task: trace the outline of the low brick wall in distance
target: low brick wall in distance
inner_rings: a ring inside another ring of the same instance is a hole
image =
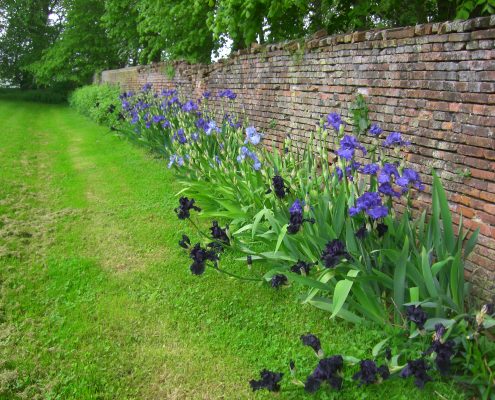
[[[103,72],[98,81],[119,84],[123,90],[140,88],[146,83],[153,83],[155,89],[177,87],[187,96],[198,99],[205,89],[215,93],[228,87],[238,94],[234,109],[245,114],[253,124],[266,133],[268,138],[279,143],[289,132],[292,138],[304,141],[323,115],[336,111],[346,117],[349,105],[358,93],[365,95],[368,102],[372,121],[379,123],[386,133],[400,130],[412,144],[405,157],[421,174],[428,187],[415,200],[415,207],[428,208],[431,203],[430,195],[431,169],[437,169],[447,191],[456,223],[462,213],[465,226],[472,230],[480,227],[479,245],[469,259],[468,268],[483,297],[492,297],[495,289],[495,127],[495,16],[469,20],[421,25],[409,27],[326,36],[321,32],[304,41],[285,42],[263,46],[255,45],[249,49],[236,52],[226,59],[211,65],[193,65],[182,62],[133,67]]]

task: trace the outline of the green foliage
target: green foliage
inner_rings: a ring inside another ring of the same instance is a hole
[[[368,107],[365,99],[362,94],[358,94],[353,102],[350,107],[350,111],[352,116],[353,122],[353,130],[356,135],[360,135],[366,132],[370,126],[369,113]]]
[[[117,122],[118,115],[121,109],[118,97],[120,90],[117,86],[107,85],[90,85],[75,90],[69,97],[69,104],[80,113],[90,118],[98,123],[111,126]]]
[[[28,67],[40,58],[44,50],[52,44],[62,27],[61,18],[63,18],[64,12],[61,6],[62,0],[1,0],[0,5],[0,82],[5,81],[12,85],[24,88],[32,88],[36,87],[35,81]]]
[[[47,86],[62,84],[74,87],[91,82],[94,73],[98,70],[111,68],[122,65],[124,61],[120,60],[116,44],[107,36],[105,28],[100,19],[104,12],[104,4],[98,0],[69,0],[66,21],[63,31],[51,47],[44,52],[41,58],[29,66],[29,70],[35,77],[38,83]]]
[[[139,14],[138,2],[134,0],[104,0],[104,12],[101,19],[108,37],[114,42],[120,59],[126,60],[132,65],[137,65],[140,61],[144,63],[147,61],[144,55],[147,51],[148,45],[140,35],[138,30]]]
[[[63,103],[67,100],[67,96],[64,92],[51,89],[35,89],[31,90],[13,89],[0,89],[0,98],[11,101],[12,100],[27,101],[31,102],[48,103]]]
[[[211,52],[219,47],[219,43],[213,41],[213,36],[206,23],[211,7],[206,0],[175,0],[167,2],[166,6],[158,0],[139,0],[139,21],[137,27],[142,43],[146,44],[140,56],[141,61],[147,62],[174,59],[184,59],[192,62],[207,63],[211,61]]]
[[[164,3],[159,0],[4,0],[0,2],[0,80],[5,84],[27,88],[39,86],[61,87],[67,89],[88,83],[95,71],[140,63],[182,59],[195,63],[210,63],[212,57],[228,40],[232,40],[232,50],[245,48],[256,42],[260,44],[298,39],[302,41],[316,31],[326,30],[329,34],[376,28],[401,26],[489,15],[495,13],[495,0],[321,0],[317,1],[307,0],[174,0]],[[303,55],[302,47],[295,54],[296,64]]]
[[[166,62],[163,68],[163,72],[167,77],[168,79],[172,80],[175,76],[176,72],[175,68],[173,64]]]
[[[304,25],[304,20],[309,10],[306,1],[297,1],[277,0],[268,2],[261,0],[220,0],[210,2],[216,6],[209,14],[209,25],[218,41],[227,36],[233,40],[233,50],[249,46],[254,42],[262,43],[298,38],[305,34]]]
[[[471,17],[485,15],[490,15],[495,13],[495,0],[462,0],[457,7],[457,11],[456,16],[457,19],[467,19]]]

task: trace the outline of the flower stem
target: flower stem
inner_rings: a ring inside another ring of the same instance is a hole
[[[221,269],[217,266],[212,267],[219,272],[227,275],[236,279],[248,281],[255,281],[259,282],[264,280],[260,278],[255,278],[243,277],[232,273]]]

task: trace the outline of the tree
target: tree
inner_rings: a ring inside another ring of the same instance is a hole
[[[29,71],[34,74],[38,84],[49,86],[62,86],[72,87],[90,82],[92,76],[98,70],[114,68],[125,65],[126,60],[121,57],[117,43],[109,37],[103,24],[101,18],[105,10],[102,2],[98,0],[67,0],[64,4],[67,14],[63,30],[55,42],[44,52],[40,59],[29,66]]]
[[[143,46],[143,53],[141,57],[142,61],[154,61],[170,59],[185,59],[192,62],[210,63],[212,51],[218,48],[219,44],[213,40],[213,35],[207,25],[208,14],[212,7],[208,1],[202,0],[141,0],[139,5],[140,17],[138,28],[140,36],[140,41]]]
[[[27,67],[40,58],[42,53],[56,38],[62,27],[63,11],[60,0],[0,0],[0,80],[6,80],[25,89],[35,87],[35,82],[32,74]]]
[[[136,65],[140,59],[140,55],[149,46],[141,39],[138,29],[140,0],[104,0],[104,6],[105,10],[102,17],[102,21],[109,37],[117,46],[120,58],[127,60],[129,64]]]

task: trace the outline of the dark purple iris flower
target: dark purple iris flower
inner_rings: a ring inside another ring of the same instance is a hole
[[[216,251],[203,248],[201,246],[198,242],[194,247],[191,248],[190,253],[190,257],[193,261],[190,267],[191,272],[195,275],[202,275],[206,268],[206,262],[210,261],[216,264],[218,260],[218,256]]]
[[[182,238],[179,242],[179,246],[185,249],[187,249],[189,248],[191,243],[189,237],[183,233]]]
[[[281,286],[287,283],[288,279],[287,279],[286,275],[282,274],[277,274],[273,275],[270,281],[271,286],[276,289],[277,289]]]
[[[294,264],[291,268],[291,272],[301,275],[308,275],[312,266],[313,266],[317,263],[309,263],[299,260],[298,260],[296,264]]]
[[[322,348],[321,349],[321,344],[319,338],[312,334],[305,334],[307,335],[303,335],[300,337],[303,344],[303,345],[311,347],[317,355],[321,354]]]
[[[414,322],[418,328],[420,330],[424,329],[424,325],[427,319],[427,315],[426,313],[420,305],[416,306],[415,305],[411,305],[406,308],[406,315],[409,321]]]
[[[370,360],[361,360],[360,363],[360,369],[353,377],[354,380],[360,380],[361,384],[369,385],[375,383],[379,381],[380,377],[385,380],[389,378],[390,372],[387,366],[385,365],[378,367],[374,361]]]
[[[290,215],[289,222],[287,229],[287,233],[294,234],[298,232],[304,222],[314,223],[316,221],[312,218],[303,218],[303,211],[302,204],[300,200],[296,199],[292,205],[289,210]]]
[[[336,266],[342,259],[349,259],[350,257],[349,253],[346,250],[344,243],[338,239],[334,239],[326,244],[326,246],[322,253],[321,258],[325,267],[328,268],[332,268]]]
[[[343,358],[339,355],[338,355],[320,360],[316,368],[308,377],[305,383],[305,390],[310,393],[313,393],[317,391],[323,383],[327,382],[331,387],[337,390],[341,389],[343,380],[339,373],[343,367]]]
[[[400,372],[400,377],[405,378],[413,376],[415,379],[415,384],[417,387],[422,389],[427,382],[433,380],[427,373],[429,367],[426,362],[423,358],[415,360],[408,361],[406,367]]]
[[[186,219],[190,217],[190,210],[201,211],[200,207],[195,206],[195,200],[193,199],[189,199],[186,197],[181,197],[179,200],[179,207],[175,208],[175,210],[174,210],[177,214],[179,219]]]
[[[249,382],[251,387],[254,391],[258,390],[265,389],[272,392],[280,392],[280,385],[279,383],[282,379],[284,373],[277,373],[269,371],[265,369],[260,372],[260,380],[252,380]]]
[[[226,244],[230,244],[230,240],[227,234],[227,227],[222,229],[219,225],[217,221],[212,221],[212,226],[210,229],[212,237],[217,240]]]
[[[281,199],[285,197],[286,193],[288,190],[282,177],[278,175],[276,175],[272,178],[272,182],[274,190],[274,191],[277,197]]]

